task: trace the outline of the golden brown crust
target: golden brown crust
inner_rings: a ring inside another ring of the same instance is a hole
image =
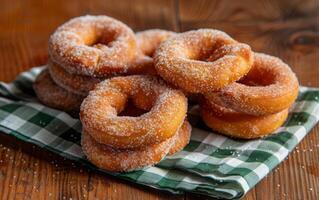
[[[148,166],[153,165],[157,163],[162,160],[169,150],[172,143],[171,138],[165,141],[160,143],[138,149],[116,149],[109,146],[98,143],[85,129],[82,133],[81,144],[82,142],[82,148],[88,159],[91,162],[98,167],[110,171],[130,171]]]
[[[254,65],[247,75],[240,82],[236,82],[228,86],[217,92],[210,92],[205,95],[207,99],[224,107],[230,108],[239,112],[258,116],[271,114],[279,112],[291,106],[297,97],[299,89],[298,81],[295,75],[291,70],[288,65],[278,58],[260,53],[255,53]]]
[[[160,161],[169,153],[170,155],[179,151],[185,147],[188,144],[190,132],[190,127],[189,122],[185,121],[182,126],[180,130],[172,137],[160,143],[139,148],[135,149],[116,149],[109,146],[98,143],[85,129],[82,133],[82,148],[87,157],[92,163],[100,168],[111,171],[130,171],[156,164]]]
[[[155,76],[139,75],[133,75],[135,76],[117,77],[106,80],[96,85],[95,89],[91,91],[86,99],[82,103],[80,116],[82,124],[89,133],[100,143],[106,144],[116,148],[134,148],[161,142],[171,137],[178,129],[181,125],[186,115],[187,107],[187,100],[182,92],[170,88],[161,80]],[[138,117],[117,116],[124,109],[129,98],[131,98],[135,106],[148,111],[148,112]]]
[[[83,16],[72,19],[61,26],[54,32],[49,41],[49,54],[51,59],[71,73],[99,77],[104,77],[116,73],[126,73],[131,70],[135,71],[134,67],[136,67],[129,64],[136,59],[138,50],[134,33],[128,26],[117,20],[106,16]]]
[[[89,91],[93,89],[95,85],[101,81],[102,81],[102,79],[96,78],[89,76],[82,75],[72,74],[67,71],[62,67],[55,63],[51,61],[48,62],[48,67],[51,77],[56,84],[65,89],[73,93],[86,96],[88,95]]]
[[[284,110],[277,113],[268,115],[260,116],[254,116],[242,113],[237,112],[232,110],[204,100],[201,104],[201,115],[203,119],[207,126],[221,133],[235,138],[246,139],[252,139],[262,137],[271,134],[283,124],[287,118],[288,114],[288,109],[284,109]]]
[[[253,54],[249,46],[245,44],[237,42],[225,33],[217,30],[209,29],[200,29],[198,30],[181,33],[164,41],[156,51],[154,56],[155,68],[159,75],[168,82],[185,91],[191,93],[205,93],[218,90],[233,82],[238,80],[248,72],[253,62]]]
[[[50,107],[74,114],[79,112],[80,107],[81,103],[84,98],[84,96],[77,95],[67,91],[64,89],[55,84],[51,78],[47,69],[45,69],[38,75],[33,85],[34,90],[39,100],[44,104]]]

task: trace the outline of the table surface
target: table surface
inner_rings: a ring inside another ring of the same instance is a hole
[[[302,85],[319,87],[319,2],[314,0],[305,1],[301,0],[266,0],[256,1],[252,0],[236,1],[227,0],[223,1],[214,0],[184,1],[158,0],[154,1],[140,0],[136,1],[124,0],[120,1],[102,0],[83,1],[67,0],[36,0],[32,1],[16,0],[2,0],[0,8],[0,81],[11,81],[19,73],[31,67],[47,63],[47,43],[49,35],[62,23],[73,17],[88,14],[100,14],[112,16],[126,23],[136,31],[152,28],[160,28],[177,31],[183,31],[200,28],[215,28],[225,31],[238,40],[250,44],[254,50],[271,54],[279,57],[288,63],[296,73]],[[191,194],[176,196],[159,191],[139,186],[91,171],[44,150],[11,137],[0,134],[0,199],[152,199],[203,199],[204,197]],[[246,195],[244,199],[319,199],[319,126],[316,126],[311,132],[278,168],[274,170]]]

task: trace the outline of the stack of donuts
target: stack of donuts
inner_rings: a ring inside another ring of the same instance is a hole
[[[195,95],[204,122],[212,129],[229,136],[244,139],[257,138],[270,134],[283,124],[287,117],[288,110],[298,95],[298,80],[288,65],[278,58],[259,53],[254,53],[249,45],[236,41],[224,32],[212,29],[202,29],[179,33],[156,29],[134,33],[128,26],[117,20],[106,16],[85,16],[72,19],[61,26],[53,33],[49,41],[49,59],[48,66],[37,78],[34,84],[34,89],[40,101],[44,104],[79,116],[83,126],[81,143],[84,153],[93,164],[103,169],[111,171],[129,171],[156,164],[166,156],[180,151],[188,144],[191,133],[191,126],[188,122],[186,116],[188,105],[187,99]]]
[[[200,105],[200,111],[202,118],[207,126],[223,134],[233,137],[245,139],[251,139],[261,137],[270,134],[282,125],[286,120],[288,113],[288,109],[294,102],[298,94],[299,86],[297,78],[288,65],[278,58],[260,53],[252,52],[251,48],[247,45],[236,41],[226,34],[220,31],[208,29],[203,29],[181,33],[175,37],[167,40],[160,45],[154,57],[156,70],[163,79],[186,92],[186,94],[201,94]]]
[[[136,74],[155,74],[152,56],[158,45],[167,38],[175,34],[174,32],[156,29],[139,32],[135,34],[127,25],[115,19],[105,16],[85,16],[72,19],[61,26],[54,32],[49,41],[49,59],[47,67],[35,81],[34,88],[39,99],[42,103],[49,106],[69,113],[74,116],[78,115],[81,103],[96,84],[106,79],[117,76],[124,76]]]

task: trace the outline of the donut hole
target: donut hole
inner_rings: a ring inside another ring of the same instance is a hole
[[[202,48],[198,48],[196,51],[192,51],[195,49],[189,49],[188,53],[187,51],[188,59],[199,61],[208,62],[213,62],[224,56],[223,54],[219,53],[218,52],[222,45],[218,43],[216,44],[203,46]]]
[[[102,31],[95,36],[96,37],[92,39],[94,40],[88,41],[87,40],[86,45],[89,46],[97,48],[110,47],[112,46],[112,42],[116,39],[118,34],[116,33],[118,32],[114,31],[110,30],[112,31]]]
[[[133,78],[133,80],[129,82],[126,82],[124,77],[120,78],[115,78],[111,79],[111,86],[106,86],[112,88],[110,92],[105,92],[104,96],[109,105],[113,108],[115,112],[114,114],[118,116],[125,116],[138,117],[151,111],[157,102],[159,97],[158,86],[154,87],[150,79],[142,79],[147,82],[135,83]]]
[[[125,116],[134,117],[138,117],[148,112],[149,111],[136,106],[131,98],[129,98],[127,102],[125,108],[124,106],[124,110],[122,110],[119,114],[118,112],[118,116]]]
[[[191,35],[177,41],[173,44],[172,45],[174,46],[174,50],[173,54],[183,59],[187,59],[196,61],[209,62],[213,62],[221,58],[227,54],[228,53],[227,48],[222,48],[229,45],[230,45],[234,43],[234,41],[230,39],[220,38],[216,38],[209,35],[200,36],[199,38],[195,38]]]
[[[262,86],[268,86],[274,84],[276,75],[272,71],[261,69],[260,69],[257,67],[253,67],[249,72],[249,73],[237,82],[248,86],[257,86],[255,87]]]
[[[149,57],[153,58],[155,51],[154,49],[154,51],[144,52],[143,51],[144,55],[145,55]]]
[[[213,51],[213,52],[206,60],[206,61],[211,62],[217,61],[217,60],[222,58],[226,56],[239,56],[243,58],[245,58],[245,60],[249,60],[250,55],[249,50],[250,52],[249,46],[241,44],[235,43],[231,43],[229,44],[217,44],[217,46]]]
[[[221,58],[227,54],[229,52],[225,51],[225,47],[227,46],[227,42],[225,41],[222,42],[220,41],[211,42],[203,41],[203,43],[198,45],[197,47],[191,46],[193,47],[189,47],[185,48],[188,49],[187,56],[188,54],[188,59],[199,61],[208,62],[213,62]]]
[[[151,58],[153,58],[155,54],[156,50],[156,48],[154,48],[154,49],[147,52],[143,52],[145,55]]]

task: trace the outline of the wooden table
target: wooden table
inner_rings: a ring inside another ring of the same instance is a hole
[[[87,1],[63,0],[36,0],[32,1],[18,0],[2,0],[0,8],[0,81],[11,81],[20,72],[34,66],[45,64],[47,60],[47,42],[49,36],[55,28],[68,19],[76,16],[88,14],[102,14],[112,16],[126,23],[135,30],[141,30],[151,28],[162,28],[177,31],[182,31],[206,27],[224,30],[236,39],[250,44],[254,50],[278,56],[289,63],[298,76],[302,85],[319,87],[319,1],[304,0],[268,0],[256,1],[252,0],[236,1],[227,0],[221,1],[216,0],[182,1],[159,0],[155,1],[139,0],[134,2],[129,0],[122,1],[102,0]],[[181,196],[176,196],[139,186],[107,176],[91,172],[82,167],[34,146],[1,134],[0,139],[0,199],[146,199],[204,199],[200,196],[188,194]],[[246,195],[245,199],[319,199],[319,133],[317,125],[291,155],[276,169]]]

